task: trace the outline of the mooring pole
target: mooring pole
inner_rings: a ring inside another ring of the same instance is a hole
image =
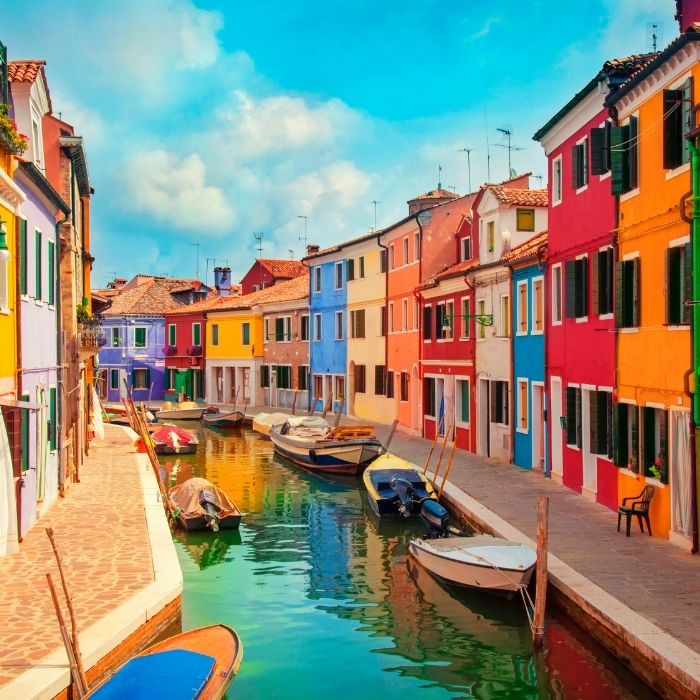
[[[541,648],[544,641],[544,626],[548,575],[547,577],[548,539],[548,506],[549,500],[547,496],[540,496],[538,500],[537,517],[537,552],[536,575],[536,593],[533,626],[533,639],[535,648]]]

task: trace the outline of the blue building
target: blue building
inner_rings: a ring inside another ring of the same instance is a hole
[[[338,246],[319,250],[309,245],[308,255],[304,260],[310,271],[310,292],[309,296],[310,334],[309,370],[311,377],[311,397],[316,411],[321,411],[328,401],[332,411],[337,412],[341,406],[344,414],[346,409],[347,311],[347,276],[346,263],[342,249]]]
[[[511,268],[511,297],[513,301],[512,327],[513,369],[512,383],[513,391],[513,460],[516,465],[529,469],[544,469],[546,456],[545,387],[544,358],[545,308],[545,264],[547,232],[543,232],[511,251],[506,257],[507,263]]]

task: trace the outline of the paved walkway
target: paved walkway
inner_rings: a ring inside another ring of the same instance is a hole
[[[81,482],[70,486],[66,499],[59,499],[27,534],[18,553],[0,559],[0,628],[3,634],[0,649],[0,696],[4,685],[63,646],[45,574],[49,571],[60,592],[61,588],[56,562],[44,528],[52,527],[60,551],[80,630],[86,630],[154,581],[153,565],[144,505],[144,493],[139,465],[130,438],[124,430],[106,424],[104,440],[93,441],[89,456],[81,470]],[[68,620],[68,611],[64,604],[63,613]]]
[[[617,533],[617,514],[536,473],[483,458],[457,449],[449,476],[450,482],[531,539],[536,540],[537,500],[542,494],[549,497],[549,552],[631,609],[694,651],[700,654],[700,555],[691,555],[662,538],[642,536],[635,521],[631,538],[626,538],[624,531]],[[390,446],[390,452],[419,464],[424,464],[432,442],[397,430]],[[388,436],[389,427],[377,425],[377,433],[381,440]],[[437,463],[437,446],[430,463]],[[344,417],[343,423],[359,422]],[[276,409],[255,408],[251,412]],[[442,465],[447,462],[447,451]]]

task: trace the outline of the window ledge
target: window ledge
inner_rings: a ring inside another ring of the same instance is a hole
[[[687,162],[671,170],[667,170],[665,174],[665,178],[667,181],[687,172],[690,170],[690,162]]]
[[[460,342],[469,341],[473,339],[469,337],[468,337],[460,337],[459,340]]]
[[[545,334],[543,329],[541,330],[533,330],[531,333],[531,335],[537,336]]]
[[[528,335],[528,331],[524,331],[518,330],[515,335],[518,336],[526,336]]]
[[[611,313],[600,314],[598,317],[599,320],[610,320],[614,319],[614,313],[610,312]]]
[[[655,478],[651,477],[645,476],[645,481],[647,484],[655,486],[659,488],[665,489],[667,486],[667,484],[665,484],[661,481]]]
[[[666,325],[666,329],[670,331],[689,331],[690,329],[690,325],[680,324],[675,324],[671,325]]]
[[[636,196],[640,193],[639,187],[624,193],[620,195],[620,202],[624,202]]]
[[[588,320],[588,316],[585,316],[581,317],[576,317],[575,322],[578,323],[587,323],[589,319]]]
[[[638,332],[640,328],[636,327],[626,327],[618,329],[621,333],[626,334],[633,334]]]
[[[620,467],[620,473],[630,478],[635,478],[635,479],[639,477],[639,474],[626,467],[622,467],[621,469]]]
[[[552,201],[551,206],[552,208],[558,206],[563,202],[562,198],[559,199],[555,201]]]
[[[529,428],[522,428],[518,427],[517,429],[516,427],[516,432],[522,434],[526,435],[529,434]]]
[[[455,427],[458,428],[468,429],[470,427],[470,423],[457,420],[455,423]]]

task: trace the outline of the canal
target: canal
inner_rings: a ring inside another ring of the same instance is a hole
[[[569,623],[551,611],[548,621],[544,654],[534,655],[524,607],[519,599],[508,601],[475,592],[447,590],[407,557],[407,541],[423,532],[419,521],[378,522],[366,507],[359,480],[344,478],[326,479],[305,472],[275,456],[272,444],[248,429],[220,432],[200,427],[197,455],[161,458],[164,475],[169,486],[199,475],[222,487],[246,515],[239,531],[193,534],[176,533],[176,546],[184,577],[183,629],[219,622],[235,627],[244,642],[243,664],[226,697],[325,700],[363,699],[534,698],[650,698],[657,697]]]

